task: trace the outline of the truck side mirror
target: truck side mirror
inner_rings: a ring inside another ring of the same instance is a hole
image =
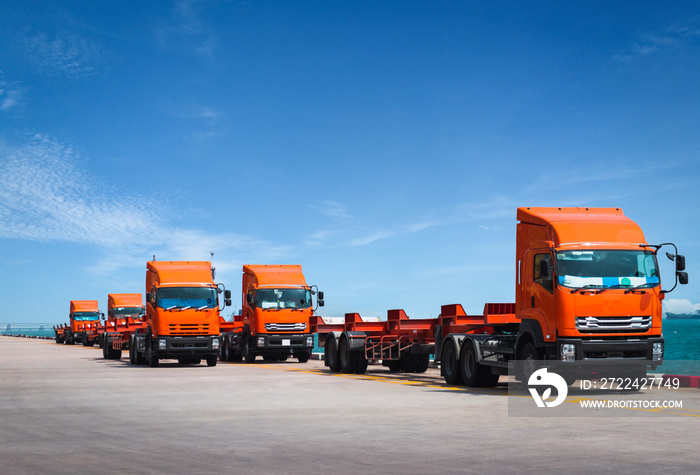
[[[232,300],[229,298],[225,298],[224,301],[225,306],[231,306],[232,304]]]
[[[677,255],[675,256],[676,266],[676,271],[684,271],[685,269],[685,257],[682,255]]]
[[[226,290],[225,289],[224,294],[225,299],[231,299],[231,290]]]
[[[247,295],[246,293],[246,299],[247,303],[249,306],[253,306],[254,301],[253,299],[253,295],[252,293],[248,293]]]
[[[546,278],[551,276],[551,265],[550,261],[546,259],[542,259],[540,262],[540,276]]]
[[[319,307],[323,307],[324,305],[325,304],[323,299],[319,299],[317,300],[318,304]]]
[[[146,292],[146,302],[149,303],[151,302],[151,296],[150,292]]]
[[[678,277],[680,285],[686,285],[688,282],[688,273],[686,272],[677,272]]]
[[[324,293],[323,291],[319,291],[318,294],[318,298],[319,300],[323,300],[324,298]]]

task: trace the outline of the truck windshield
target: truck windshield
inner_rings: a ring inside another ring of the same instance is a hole
[[[644,250],[584,250],[576,251],[561,251],[556,253],[556,264],[557,280],[560,285],[574,289],[595,288],[599,289],[617,287],[621,288],[638,287],[652,287],[660,284],[656,257],[653,252]]]
[[[258,289],[255,295],[255,303],[256,307],[266,309],[280,309],[284,308],[299,309],[311,307],[311,294],[309,289]]]
[[[193,308],[197,309],[218,307],[217,289],[210,287],[161,287],[156,291],[157,301],[157,307],[167,309],[184,309]]]
[[[140,317],[144,313],[145,313],[142,307],[114,307],[113,310],[113,314],[118,315],[128,315],[136,318]]]
[[[99,313],[97,312],[74,312],[73,317],[74,321],[94,321],[99,320]]]

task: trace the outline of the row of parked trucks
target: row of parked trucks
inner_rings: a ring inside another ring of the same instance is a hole
[[[665,294],[688,281],[684,260],[673,243],[647,244],[641,228],[618,208],[518,208],[517,220],[515,303],[485,303],[483,315],[467,315],[461,304],[442,305],[438,318],[410,319],[402,309],[388,310],[386,320],[363,318],[358,313],[347,313],[343,319],[329,319],[315,315],[315,309],[323,304],[323,293],[307,285],[300,266],[243,266],[242,311],[230,323],[220,317],[219,295],[223,293],[225,306],[231,303],[230,292],[214,282],[210,262],[147,262],[146,307],[121,304],[116,293],[107,322],[100,324],[96,301],[72,301],[70,325],[56,328],[56,342],[102,343],[105,358],[120,358],[122,349],[129,348],[131,363],[157,365],[161,358],[176,358],[182,363],[197,363],[204,358],[211,367],[220,360],[253,362],[259,354],[267,361],[284,360],[291,356],[307,362],[317,333],[325,355],[325,365],[333,372],[364,373],[370,362],[380,362],[391,371],[425,372],[433,355],[447,383],[474,386],[495,386],[501,375],[513,372],[517,380],[524,381],[539,367],[556,364],[570,384],[583,374],[641,376],[663,363],[662,304]],[[664,254],[675,263],[675,284],[669,290],[662,288],[658,258],[660,249],[672,250]],[[118,309],[129,308],[128,317],[120,318]]]
[[[97,301],[71,301],[69,323],[54,327],[56,343],[74,344],[81,341],[86,347],[99,343],[105,359],[121,359],[123,349],[129,350],[130,363],[157,366],[162,359],[176,359],[183,364],[199,364],[204,359],[208,366],[215,366],[219,357],[223,360],[253,362],[258,355],[267,361],[286,360],[290,355],[302,362],[308,361],[314,344],[310,321],[314,311],[313,295],[317,306],[324,306],[323,293],[306,284],[300,265],[271,265],[243,266],[242,312],[229,323],[221,315],[223,308],[231,305],[231,291],[214,282],[214,271],[209,261],[154,261],[147,262],[145,306],[141,294],[108,294],[108,318],[99,312]]]

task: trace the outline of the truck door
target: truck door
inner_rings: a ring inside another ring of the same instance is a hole
[[[555,336],[555,304],[554,291],[553,260],[550,250],[545,249],[527,251],[524,256],[521,277],[522,318],[537,320],[543,332],[543,338],[548,335]],[[542,275],[543,261],[548,261],[549,275]]]

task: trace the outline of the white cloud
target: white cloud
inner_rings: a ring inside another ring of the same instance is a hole
[[[700,27],[698,27],[696,20],[692,20],[686,23],[673,25],[660,32],[649,32],[642,35],[633,43],[623,49],[611,59],[615,62],[630,62],[637,58],[653,54],[696,41],[700,38]]]
[[[349,242],[349,246],[355,247],[367,245],[379,240],[387,238],[394,235],[395,233],[387,230],[384,230],[373,233],[373,234],[355,239]]]
[[[98,45],[89,39],[73,32],[62,31],[50,36],[42,32],[27,34],[20,42],[21,49],[20,54],[42,73],[51,76],[60,76],[78,79],[96,75],[102,68],[104,55]]]
[[[212,251],[225,261],[251,258],[267,261],[278,260],[295,251],[293,246],[279,245],[251,236],[232,234],[210,234],[203,230],[177,228],[166,221],[170,213],[164,205],[153,199],[131,192],[127,195],[120,194],[105,184],[96,183],[95,178],[81,168],[82,160],[71,148],[45,136],[37,135],[26,146],[0,149],[0,238],[48,242],[55,241],[71,242],[95,246],[104,253],[89,270],[95,274],[106,276],[118,269],[141,265],[155,253],[159,259],[177,260],[185,259],[208,260]],[[226,265],[220,265],[219,270],[227,270]]]
[[[1,70],[0,73],[0,111],[7,112],[16,107],[21,99],[23,92],[22,88],[14,84],[9,83],[3,79]]]
[[[670,313],[677,314],[694,314],[700,312],[700,304],[692,304],[689,300],[685,299],[669,299],[664,301],[663,308],[664,306],[664,314]]]

